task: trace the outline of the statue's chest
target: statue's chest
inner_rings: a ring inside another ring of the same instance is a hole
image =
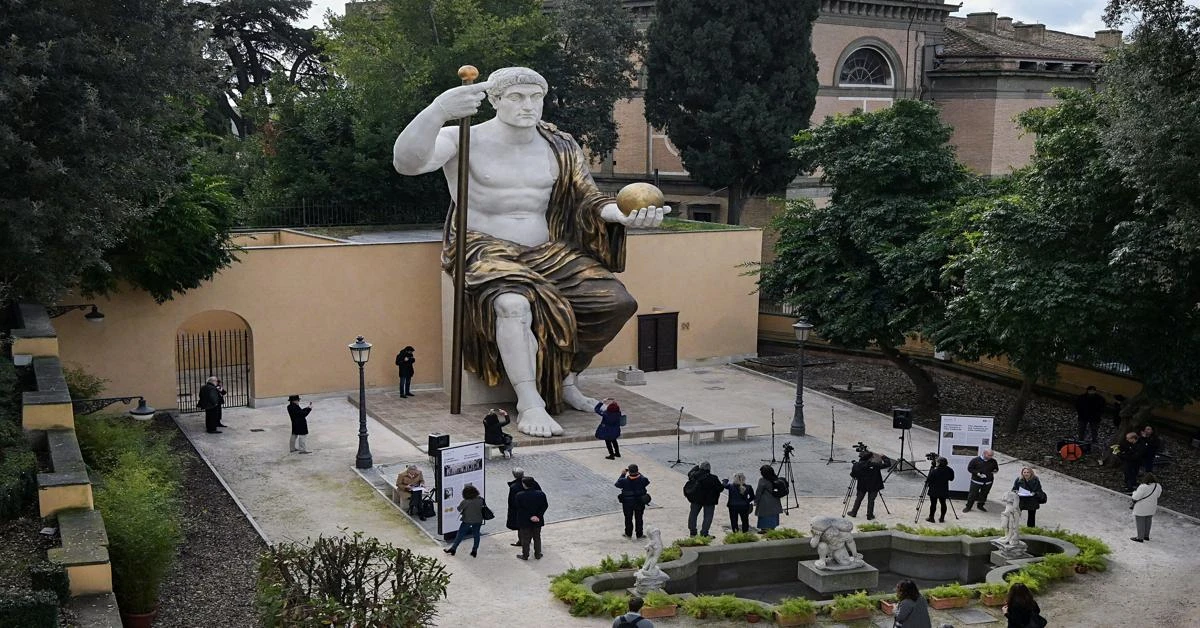
[[[485,185],[499,187],[524,187],[540,189],[548,189],[552,187],[558,175],[558,167],[550,148],[544,141],[537,141],[530,144],[516,147],[491,145],[481,146],[470,154],[471,170],[475,177]]]

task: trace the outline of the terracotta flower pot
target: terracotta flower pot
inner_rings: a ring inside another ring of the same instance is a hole
[[[124,628],[151,628],[152,624],[158,613],[157,604],[154,609],[146,613],[132,613],[124,611],[120,611],[121,622]]]
[[[746,621],[749,623],[758,623],[762,620],[761,616],[756,613],[747,613],[745,616]]]
[[[969,597],[954,597],[942,598],[930,596],[929,600],[931,608],[941,610],[966,607],[969,603]]]
[[[1089,572],[1089,566],[1078,564],[1074,566],[1074,571],[1079,574],[1085,574]]]
[[[1006,594],[1000,594],[988,595],[986,594],[981,596],[981,603],[986,606],[993,607],[1003,606],[1006,601]]]
[[[640,613],[643,617],[649,619],[669,617],[673,617],[677,615],[677,605],[667,605],[669,606],[657,607],[643,607]]]
[[[873,609],[871,608],[856,608],[842,611],[832,610],[832,619],[839,621],[847,621],[867,618],[871,616]]]
[[[898,602],[891,602],[887,600],[880,600],[880,610],[886,615],[890,616],[894,615]]]
[[[787,628],[792,627],[810,625],[815,623],[816,613],[811,613],[804,615],[783,615],[777,611],[775,614],[775,621],[778,626]]]

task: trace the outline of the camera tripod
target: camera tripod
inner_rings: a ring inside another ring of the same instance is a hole
[[[914,519],[914,524],[918,521],[923,510],[923,504],[927,496],[929,487],[928,476],[926,476],[927,480],[924,484],[921,492],[919,498]],[[945,498],[956,520],[960,519],[953,505],[953,500],[949,498]],[[931,461],[930,472],[932,473],[937,463],[936,461]],[[930,498],[933,505],[933,498]]]
[[[852,478],[848,486],[843,502],[843,509],[842,516],[845,517],[850,507],[850,502],[851,496],[855,494],[854,490],[857,484],[857,478]],[[891,514],[890,510],[887,505],[881,490],[877,494],[877,496],[884,508],[885,512],[889,515]]]
[[[795,450],[789,443],[785,443],[783,450],[783,458],[778,464],[778,468],[776,472],[777,477],[781,477],[787,481],[789,488],[788,494],[781,501],[785,514],[790,514],[790,509],[794,507],[799,508],[798,497],[796,493],[796,484],[793,470],[791,454]]]
[[[914,471],[927,478],[927,475],[917,467],[915,463],[910,460],[905,458],[905,446],[906,440],[909,430],[906,429],[901,431],[900,439],[900,456],[892,465],[888,473],[884,478],[885,482],[894,473],[910,471]],[[909,458],[914,458],[911,439],[907,439],[908,445],[908,452]]]

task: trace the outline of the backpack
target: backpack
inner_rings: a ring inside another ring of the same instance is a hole
[[[685,483],[683,491],[685,496],[690,500],[698,499],[700,496],[701,483],[699,473],[689,478]]]
[[[780,499],[788,495],[789,487],[787,480],[781,478],[777,478],[772,481],[770,492],[772,496]]]
[[[643,617],[638,614],[631,621],[627,615],[622,615],[616,625],[617,628],[637,628],[639,623],[642,621]]]

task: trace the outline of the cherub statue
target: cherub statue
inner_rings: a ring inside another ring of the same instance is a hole
[[[645,546],[646,556],[641,571],[649,573],[650,572],[659,571],[657,566],[663,547],[660,531],[657,527],[649,532],[649,540]]]
[[[846,518],[829,516],[818,516],[811,519],[811,546],[818,550],[818,559],[814,564],[815,568],[829,570],[842,570],[858,568],[865,564],[857,550],[852,533],[853,523]]]
[[[667,574],[659,568],[658,564],[663,547],[660,530],[656,527],[649,531],[649,540],[645,546],[646,557],[641,568],[635,572],[635,583],[634,588],[638,595],[643,595],[652,590],[660,590],[670,578]]]
[[[1024,543],[1019,540],[1020,524],[1020,517],[1019,500],[1016,492],[1005,492],[1002,498],[1004,506],[1001,516],[1001,526],[1005,531],[1005,536],[1001,539],[996,539],[1004,546],[1010,548],[1024,548]]]

